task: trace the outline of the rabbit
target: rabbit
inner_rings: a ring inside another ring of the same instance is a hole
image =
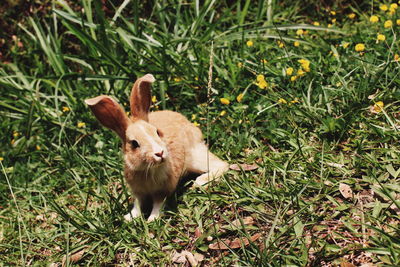
[[[209,151],[203,139],[201,130],[185,118],[182,114],[170,110],[150,112],[151,98],[151,84],[156,80],[152,74],[146,74],[134,83],[130,96],[131,117],[127,115],[121,106],[111,97],[104,95],[85,100],[94,115],[102,125],[114,131],[121,138],[124,163],[124,176],[135,198],[134,208],[123,218],[128,221],[141,215],[141,207],[153,203],[152,209],[147,221],[152,221],[159,217],[165,199],[174,192],[181,177],[188,173],[200,174],[194,182],[194,186],[202,186],[221,176],[229,167],[228,163],[220,159]]]

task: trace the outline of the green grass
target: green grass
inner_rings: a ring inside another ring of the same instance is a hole
[[[61,263],[64,256],[84,250],[77,263],[67,257],[65,265],[173,265],[173,253],[184,251],[203,254],[203,266],[266,266],[289,265],[296,266],[370,262],[374,264],[400,265],[400,122],[400,62],[394,59],[399,53],[399,8],[393,15],[379,9],[379,2],[360,4],[350,1],[313,12],[306,11],[319,5],[317,0],[308,4],[272,1],[156,1],[139,4],[135,1],[118,1],[104,9],[100,1],[83,0],[74,6],[62,1],[53,1],[49,16],[23,19],[11,50],[2,52],[10,59],[0,67],[1,178],[0,183],[0,266]],[[84,99],[102,94],[112,95],[126,106],[133,80],[146,73],[153,73],[157,79],[152,93],[158,98],[152,109],[170,109],[180,111],[201,127],[213,152],[231,163],[257,163],[258,169],[251,171],[229,171],[220,181],[206,189],[179,188],[175,204],[166,209],[161,219],[151,223],[139,219],[127,224],[122,217],[132,205],[132,200],[123,178],[119,140],[113,133],[101,127],[84,104]],[[243,240],[239,249],[211,250],[209,244],[254,236],[249,245]],[[298,59],[308,59],[311,69],[293,82],[285,70],[294,67],[294,76],[301,67]],[[213,91],[207,100],[208,72],[211,42],[214,42]],[[341,184],[348,184],[354,193],[346,199],[338,189]],[[263,75],[268,85],[264,90],[256,85],[257,75]],[[365,43],[365,52],[355,52],[356,43]],[[379,23],[370,23],[369,18],[373,13],[380,17]],[[377,33],[385,34],[387,40],[376,42]],[[384,28],[385,20],[393,20],[393,27]],[[231,100],[227,106],[221,103],[220,98]],[[246,217],[254,219],[252,224],[244,224]],[[307,30],[306,34],[296,35],[298,29]],[[240,218],[242,223],[232,225],[232,221]],[[351,13],[357,14],[353,20],[347,16]],[[240,94],[244,95],[240,102],[235,98]],[[277,41],[285,43],[280,48]]]

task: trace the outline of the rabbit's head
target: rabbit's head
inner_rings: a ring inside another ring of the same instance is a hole
[[[151,85],[155,80],[152,74],[146,74],[135,82],[131,92],[130,99],[131,117],[128,117],[122,107],[112,98],[104,95],[85,100],[85,102],[91,109],[93,113],[102,125],[116,132],[123,142],[124,159],[127,167],[132,170],[137,171],[148,170],[150,167],[163,164],[168,158],[168,153],[167,148],[162,139],[163,133],[149,122],[148,116],[151,103]]]

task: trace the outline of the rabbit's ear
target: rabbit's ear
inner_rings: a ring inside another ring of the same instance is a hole
[[[136,80],[135,84],[133,86],[130,97],[130,101],[131,113],[134,118],[142,119],[143,120],[148,121],[148,115],[151,103],[151,85],[155,80],[154,76],[150,74],[146,74],[146,75]]]
[[[126,114],[122,108],[115,100],[108,96],[102,95],[90,99],[86,99],[85,102],[90,108],[95,116],[99,121],[102,125],[114,131],[119,135],[122,140],[125,140],[125,134],[128,124],[128,118]]]

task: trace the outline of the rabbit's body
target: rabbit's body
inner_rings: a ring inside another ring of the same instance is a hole
[[[188,172],[202,174],[195,180],[195,185],[200,186],[219,176],[228,169],[228,164],[209,152],[203,141],[201,131],[180,114],[172,111],[165,111],[149,112],[151,95],[150,90],[150,84],[155,80],[152,75],[147,74],[136,82],[131,92],[131,107],[132,117],[128,118],[122,108],[111,98],[107,96],[101,96],[86,100],[95,115],[103,125],[113,130],[121,137],[124,156],[124,172],[126,180],[137,200],[133,210],[124,217],[128,220],[140,215],[140,206],[151,200],[153,208],[148,221],[153,220],[159,216],[159,212],[166,197],[172,194],[175,190],[180,178]]]

